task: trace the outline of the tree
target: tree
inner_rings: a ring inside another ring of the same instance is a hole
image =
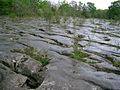
[[[107,19],[107,12],[108,10],[107,9],[103,10],[100,9],[96,10],[94,17],[97,18],[103,19]]]
[[[83,3],[81,2],[79,2],[78,6],[78,10],[81,11],[82,11],[82,9]]]
[[[52,15],[52,10],[51,3],[49,1],[43,0],[45,1],[40,1],[39,4],[39,8],[40,12],[39,12],[41,16],[45,18],[46,20],[50,20]]]
[[[12,12],[16,14],[16,15],[21,17],[26,16],[30,15],[29,16],[36,14],[35,13],[37,12],[34,12],[38,9],[36,8],[35,8],[37,4],[36,0],[14,0],[13,7],[12,8]]]
[[[73,17],[76,17],[77,16],[77,12],[78,8],[77,3],[76,1],[71,1],[70,4],[72,8],[71,9],[72,13],[71,13]]]
[[[11,8],[13,3],[13,0],[0,0],[0,15],[7,15],[11,12]]]
[[[113,4],[109,7],[108,14],[108,18],[111,19],[120,19],[120,0],[116,1],[115,1],[110,4]]]
[[[88,10],[87,6],[84,4],[82,8],[82,16],[85,16],[83,17],[88,18],[89,17]]]
[[[63,1],[60,5],[58,11],[59,11],[61,16],[71,16],[72,12],[72,8],[70,4],[69,4],[65,1]]]
[[[90,17],[94,17],[96,9],[95,5],[93,4],[95,3],[88,2],[87,4],[88,10]]]

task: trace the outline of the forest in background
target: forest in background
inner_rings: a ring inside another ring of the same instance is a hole
[[[107,7],[109,8],[104,10],[98,9],[97,10],[94,4],[94,3],[89,2],[86,4],[85,4],[81,2],[77,3],[76,1],[72,1],[69,3],[65,1],[61,2],[60,2],[57,4],[52,4],[50,1],[46,0],[0,0],[0,13],[1,17],[2,15],[6,16],[5,15],[14,17],[15,16],[19,17],[30,16],[39,16],[45,18],[47,20],[56,20],[54,21],[58,22],[60,17],[62,16],[67,17],[73,17],[88,18],[92,18],[109,19],[120,20],[120,0],[112,2],[111,5],[112,6]]]

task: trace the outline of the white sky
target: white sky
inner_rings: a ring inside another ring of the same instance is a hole
[[[110,3],[117,0],[65,0],[68,2],[74,1],[78,2],[81,1],[83,3],[90,2],[94,3],[98,10],[99,9],[106,9],[112,4]],[[60,2],[64,0],[48,0],[56,3],[59,1],[60,1]]]

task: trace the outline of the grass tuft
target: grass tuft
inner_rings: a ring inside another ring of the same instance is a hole
[[[120,61],[117,61],[113,60],[113,58],[109,56],[106,56],[106,60],[107,59],[111,62],[113,66],[120,68]]]
[[[114,61],[113,64],[115,66],[119,68],[120,68],[120,61]]]
[[[45,53],[41,53],[37,51],[37,50],[32,47],[28,48],[22,49],[16,49],[12,50],[12,52],[16,52],[25,54],[38,61],[43,65],[41,66],[44,66],[48,64],[49,62],[48,56],[47,55],[45,51]]]
[[[75,51],[71,53],[70,57],[77,60],[85,62],[86,60],[82,58],[88,57],[88,54],[85,53],[81,51]]]

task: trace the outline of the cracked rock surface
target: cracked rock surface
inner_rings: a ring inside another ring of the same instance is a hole
[[[18,19],[13,21],[11,18],[5,17],[0,19],[0,90],[120,90],[120,68],[116,67],[111,63],[109,59],[111,59],[114,61],[120,61],[120,26],[114,25],[110,25],[108,21],[100,20],[96,19],[95,23],[93,24],[90,19],[85,19],[82,25],[74,26],[71,24],[67,25],[66,28],[63,27],[59,24],[51,24],[51,28],[47,29],[48,23],[38,18],[30,19]],[[10,50],[17,49],[27,48],[28,47],[32,47],[40,51],[47,51],[48,57],[49,55],[50,60],[49,64],[44,67],[43,68],[42,64],[29,56],[25,54],[19,53],[18,52],[14,53],[10,52]],[[94,61],[96,63],[88,63],[75,60],[69,57],[70,54],[73,50],[72,45],[73,47],[73,39],[74,29],[78,35],[80,39],[79,44],[85,52],[89,54],[89,57],[85,58],[88,62]]]

